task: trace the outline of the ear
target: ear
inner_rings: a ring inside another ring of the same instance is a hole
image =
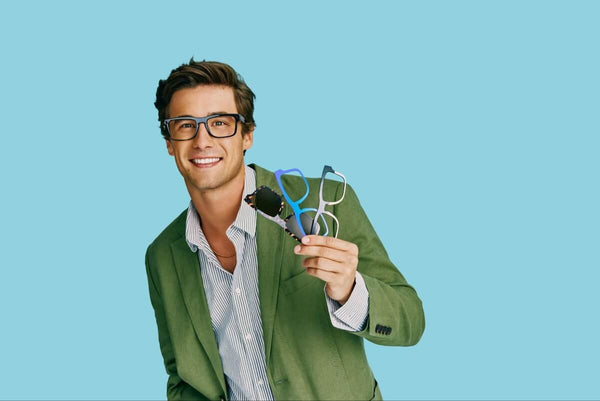
[[[168,140],[166,138],[166,144],[169,155],[173,156],[174,155],[174,151],[172,143]]]
[[[243,150],[247,150],[252,147],[253,142],[253,138],[254,126],[251,126],[248,130],[243,136]]]

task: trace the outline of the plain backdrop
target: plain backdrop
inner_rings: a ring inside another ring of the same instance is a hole
[[[189,58],[225,61],[238,70],[257,95],[255,143],[245,159],[270,169],[299,167],[309,176],[319,176],[324,163],[347,175],[392,259],[423,300],[428,328],[417,347],[384,347],[366,343],[369,360],[385,399],[599,399],[599,206],[600,2],[594,1],[519,1],[223,2],[25,1],[0,4],[0,206],[0,399],[164,399],[166,378],[144,268],[144,249],[166,225],[187,206],[190,197],[160,135],[154,101],[158,80]]]

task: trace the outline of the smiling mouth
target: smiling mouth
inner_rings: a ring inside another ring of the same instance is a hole
[[[190,159],[190,162],[196,166],[202,168],[206,168],[214,166],[219,163],[222,159],[223,158],[217,157],[213,157],[209,158],[200,158]]]

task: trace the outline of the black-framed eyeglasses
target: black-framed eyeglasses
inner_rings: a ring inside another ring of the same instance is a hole
[[[200,124],[204,124],[207,131],[210,136],[216,138],[225,138],[234,136],[237,132],[238,122],[246,123],[244,116],[237,114],[216,114],[203,117],[194,117],[188,116],[171,118],[163,121],[163,125],[169,136],[169,139],[177,141],[184,141],[194,139],[198,133]]]

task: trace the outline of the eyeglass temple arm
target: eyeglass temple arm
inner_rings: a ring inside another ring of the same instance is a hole
[[[286,228],[285,222],[279,215],[271,216],[265,213],[256,207],[255,200],[256,194],[259,188],[251,194],[247,195],[244,199],[248,205],[252,207],[255,210],[261,215],[271,221],[274,222],[284,229]],[[282,206],[283,208],[283,201]]]
[[[274,216],[271,216],[265,213],[258,209],[255,209],[259,214],[271,221],[277,224],[284,229],[286,229],[286,224],[284,220],[278,215]]]
[[[324,210],[322,213],[321,218],[323,214],[330,216],[334,221],[335,222],[336,230],[334,237],[337,238],[339,231],[339,221],[336,216],[331,213],[331,212]],[[325,222],[326,221],[323,217],[323,221]]]

